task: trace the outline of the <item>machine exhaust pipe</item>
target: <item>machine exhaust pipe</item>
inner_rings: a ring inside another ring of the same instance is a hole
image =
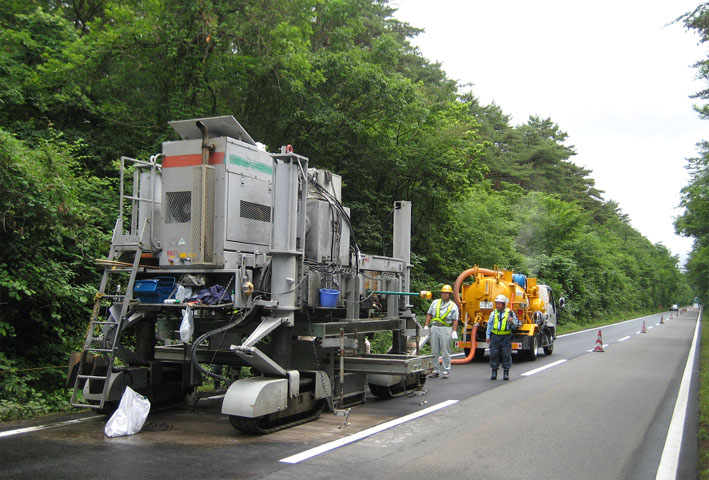
[[[202,121],[197,121],[196,125],[199,129],[202,135],[202,143],[201,147],[202,159],[202,165],[209,165],[209,160],[210,152],[214,150],[214,146],[208,143],[208,127]]]

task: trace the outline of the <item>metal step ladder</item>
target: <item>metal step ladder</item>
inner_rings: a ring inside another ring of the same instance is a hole
[[[91,408],[102,411],[105,407],[110,390],[110,380],[113,373],[121,335],[124,328],[132,319],[127,318],[136,278],[141,268],[146,269],[140,263],[143,253],[155,253],[159,247],[154,246],[151,228],[154,218],[146,217],[142,225],[138,225],[139,204],[144,203],[149,204],[153,212],[155,204],[159,204],[155,190],[156,180],[160,167],[157,161],[159,156],[154,156],[147,162],[125,157],[121,157],[120,193],[119,214],[113,232],[107,261],[100,261],[104,268],[100,287],[94,299],[94,304],[75,379],[70,404],[75,407]],[[77,395],[87,382],[95,395],[101,389],[101,397],[99,403],[80,402]],[[106,294],[112,276],[129,274],[124,289],[119,289],[113,294]],[[149,169],[150,173],[149,181],[150,191],[146,198],[140,196],[139,169]],[[124,235],[123,226],[124,201],[131,203],[130,233]],[[127,194],[124,190],[124,173],[133,167],[133,194]],[[104,300],[111,300],[113,305],[106,319],[99,319],[101,305]],[[132,261],[126,262],[120,260],[126,257]]]
[[[90,408],[100,410],[104,408],[109,392],[109,381],[114,369],[116,354],[123,328],[127,320],[127,315],[137,274],[141,268],[140,261],[144,250],[142,241],[131,242],[129,236],[125,236],[120,233],[121,225],[117,222],[112,241],[108,261],[114,261],[118,256],[129,252],[134,255],[132,267],[117,267],[108,263],[104,265],[103,275],[99,290],[94,299],[94,304],[72,393],[71,405],[75,407]],[[78,401],[78,393],[83,387],[86,382],[90,382],[90,388],[96,384],[101,385],[101,400],[97,403],[82,403]],[[106,294],[106,288],[112,275],[129,273],[125,290],[119,291],[114,294]],[[104,299],[111,299],[115,305],[120,305],[120,311],[118,315],[111,314],[104,320],[99,320],[99,313],[101,304]],[[121,240],[126,238],[128,242]]]

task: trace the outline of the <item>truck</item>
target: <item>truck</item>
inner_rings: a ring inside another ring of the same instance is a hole
[[[289,144],[273,154],[256,142],[232,115],[169,122],[180,139],[162,143],[162,152],[147,159],[121,158],[118,216],[107,257],[95,261],[104,272],[95,299],[82,351],[71,354],[67,384],[72,390],[71,405],[107,414],[114,412],[127,386],[161,406],[199,399],[201,385],[214,382],[214,390],[224,388],[222,412],[236,429],[261,435],[316,419],[323,410],[347,416],[350,406],[365,402],[367,388],[377,396],[392,397],[420,390],[432,368],[432,356],[406,350],[421,329],[410,303],[411,202],[393,202],[393,257],[361,253],[352,226],[349,209],[342,202],[342,178],[333,172],[312,167],[307,157],[297,154]],[[368,353],[365,338],[384,333],[392,338],[387,353]],[[375,296],[367,290],[388,293]]]
[[[457,346],[464,349],[466,356],[465,362],[475,359],[481,360],[489,346],[486,342],[486,330],[489,317],[494,308],[494,300],[497,295],[503,295],[509,299],[507,307],[514,311],[521,324],[512,334],[512,351],[522,358],[535,361],[540,346],[546,356],[552,354],[556,337],[556,329],[559,310],[564,307],[566,300],[562,297],[557,301],[552,288],[522,274],[516,273],[512,270],[503,270],[499,268],[487,269],[475,266],[461,273],[456,280],[453,290],[454,299],[460,308],[463,328],[461,341],[457,342]],[[473,281],[464,284],[470,276]]]

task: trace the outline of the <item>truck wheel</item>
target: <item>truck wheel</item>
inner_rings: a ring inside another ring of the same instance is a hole
[[[530,350],[529,351],[527,356],[528,360],[532,361],[536,360],[537,356],[538,344],[538,337],[537,335],[533,335],[532,340],[532,345]]]

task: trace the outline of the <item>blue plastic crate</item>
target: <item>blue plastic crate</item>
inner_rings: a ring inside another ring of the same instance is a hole
[[[151,279],[136,280],[134,284],[133,295],[134,299],[144,303],[163,303],[170,295],[174,289],[175,281],[174,277],[155,277]]]

